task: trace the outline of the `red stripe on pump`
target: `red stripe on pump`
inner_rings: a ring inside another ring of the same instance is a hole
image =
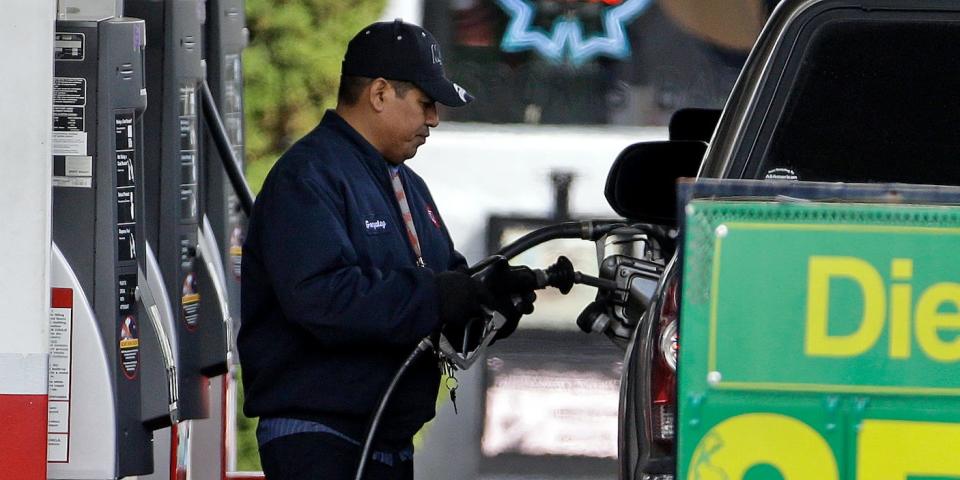
[[[10,480],[33,480],[46,478],[47,428],[47,395],[0,395],[0,424],[4,430],[0,438],[0,465],[2,465],[2,478]]]

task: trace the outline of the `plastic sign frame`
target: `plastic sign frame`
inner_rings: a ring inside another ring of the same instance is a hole
[[[709,181],[680,187],[683,232],[678,403],[678,477],[683,479],[742,478],[777,474],[784,478],[851,479],[960,478],[960,354],[960,286],[960,258],[955,247],[960,231],[960,188],[792,182]]]

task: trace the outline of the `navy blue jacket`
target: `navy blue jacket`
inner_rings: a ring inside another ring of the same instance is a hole
[[[319,125],[289,149],[271,170],[256,200],[249,223],[242,267],[242,321],[238,341],[245,395],[244,412],[247,416],[291,417],[317,421],[359,439],[378,400],[398,368],[420,340],[438,328],[438,295],[434,273],[464,267],[466,261],[456,252],[424,181],[404,165],[399,169],[427,268],[418,267],[389,177],[387,161],[334,111],[328,111]],[[427,354],[407,371],[389,405],[377,438],[404,443],[433,415],[440,375],[435,359]]]

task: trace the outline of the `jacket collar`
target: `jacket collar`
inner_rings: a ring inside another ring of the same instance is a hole
[[[389,162],[356,130],[345,120],[333,110],[329,108],[320,122],[319,127],[327,128],[335,132],[344,138],[356,149],[364,164],[378,182],[382,189],[391,197],[395,195],[389,174]],[[400,163],[398,171],[401,178],[406,178],[406,171],[407,167],[405,163]]]
[[[373,145],[366,140],[366,139],[334,110],[330,109],[325,112],[320,124],[321,126],[335,131],[341,135],[346,139],[365,156],[376,160],[381,163],[385,163],[386,161]]]
[[[326,111],[319,126],[332,130],[340,135],[345,139],[358,151],[363,162],[383,187],[392,192],[392,188],[388,174],[388,163],[376,148],[345,120],[338,113],[331,109]]]

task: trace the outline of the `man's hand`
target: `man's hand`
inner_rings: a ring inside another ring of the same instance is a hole
[[[495,335],[493,341],[508,337],[515,331],[522,316],[533,312],[536,295],[534,291],[538,288],[538,280],[534,271],[525,266],[510,266],[506,260],[501,258],[474,276],[458,271],[450,271],[437,274],[437,286],[439,298],[439,315],[442,332],[458,351],[475,349],[483,332],[485,315],[482,307],[497,311],[505,317],[506,322]],[[469,340],[464,347],[464,337]]]
[[[492,295],[483,283],[465,273],[458,271],[439,272],[436,276],[439,310],[440,326],[453,324],[462,326],[472,319],[484,316],[482,305],[489,305],[492,300]]]
[[[524,294],[507,297],[501,297],[502,300],[495,309],[505,317],[506,322],[496,333],[491,344],[500,339],[506,338],[512,334],[516,329],[522,316],[530,314],[534,311],[534,303],[537,298],[535,292],[530,291]]]
[[[474,349],[483,332],[486,314],[483,310],[483,305],[491,308],[495,302],[495,298],[483,282],[459,271],[449,271],[436,274],[439,305],[439,315],[440,323],[438,328],[456,349],[460,353]],[[464,337],[468,338],[468,343],[464,349]]]
[[[485,271],[483,276],[483,283],[493,296],[493,303],[488,306],[497,311],[505,317],[506,321],[494,337],[494,341],[507,337],[515,331],[521,317],[534,312],[534,303],[537,297],[534,291],[538,288],[537,276],[531,269],[525,266],[510,266],[504,258],[496,262]]]

